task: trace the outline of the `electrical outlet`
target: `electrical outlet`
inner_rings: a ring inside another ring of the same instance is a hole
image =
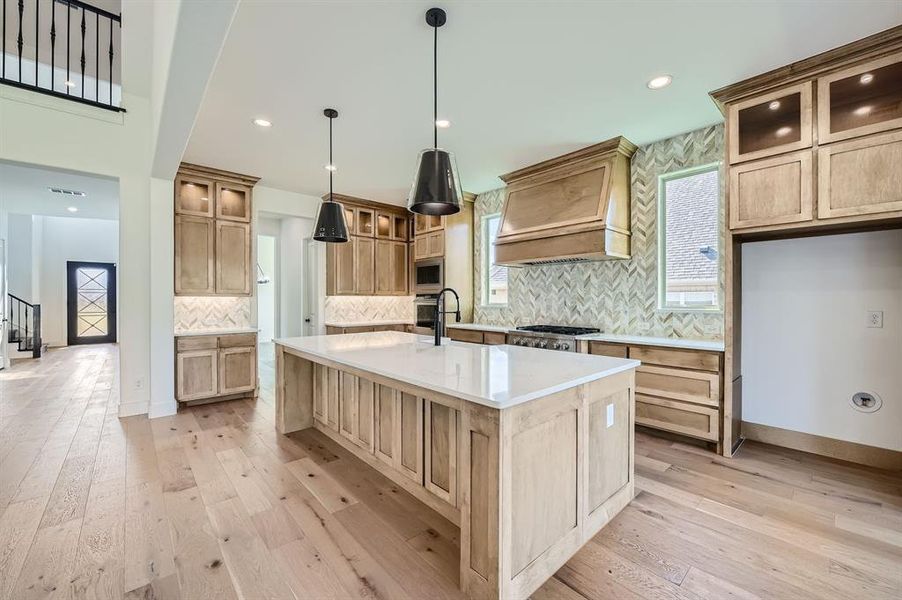
[[[144,388],[144,384],[145,382],[143,377],[135,380],[135,389],[139,390]]]
[[[867,328],[883,328],[883,311],[871,310],[867,312]]]

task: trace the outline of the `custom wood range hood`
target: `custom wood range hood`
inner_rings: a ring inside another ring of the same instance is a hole
[[[496,264],[512,266],[555,264],[597,260],[630,258],[630,159],[637,149],[633,143],[621,136],[500,176],[508,186],[495,251]]]

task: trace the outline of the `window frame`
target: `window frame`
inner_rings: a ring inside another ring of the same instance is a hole
[[[715,161],[658,175],[657,206],[657,275],[658,279],[657,290],[657,308],[658,312],[679,313],[699,313],[714,314],[723,313],[724,307],[723,278],[723,251],[722,247],[723,227],[722,201],[723,187],[723,161]],[[682,306],[668,305],[666,301],[666,224],[666,184],[671,181],[713,171],[717,172],[718,195],[715,209],[717,213],[716,217],[717,229],[716,241],[717,261],[716,306]]]
[[[494,212],[482,216],[480,220],[481,235],[482,237],[480,250],[482,254],[481,260],[482,264],[481,291],[480,306],[483,308],[504,308],[508,306],[508,302],[490,302],[490,285],[489,281],[492,264],[490,262],[490,254],[488,246],[490,242],[489,227],[489,222],[493,219],[497,218],[499,222],[498,226],[500,230],[501,212]],[[508,283],[509,285],[509,272],[506,272],[508,276]],[[508,295],[511,291],[508,285]]]

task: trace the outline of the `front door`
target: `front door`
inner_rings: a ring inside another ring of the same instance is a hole
[[[116,343],[116,266],[111,263],[71,262],[67,263],[67,303],[68,345],[102,343]]]

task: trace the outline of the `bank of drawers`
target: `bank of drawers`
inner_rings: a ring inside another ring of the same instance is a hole
[[[628,357],[643,361],[636,373],[636,424],[715,442],[719,441],[722,418],[722,353],[714,352],[596,342],[589,342],[588,353],[624,358]]]

